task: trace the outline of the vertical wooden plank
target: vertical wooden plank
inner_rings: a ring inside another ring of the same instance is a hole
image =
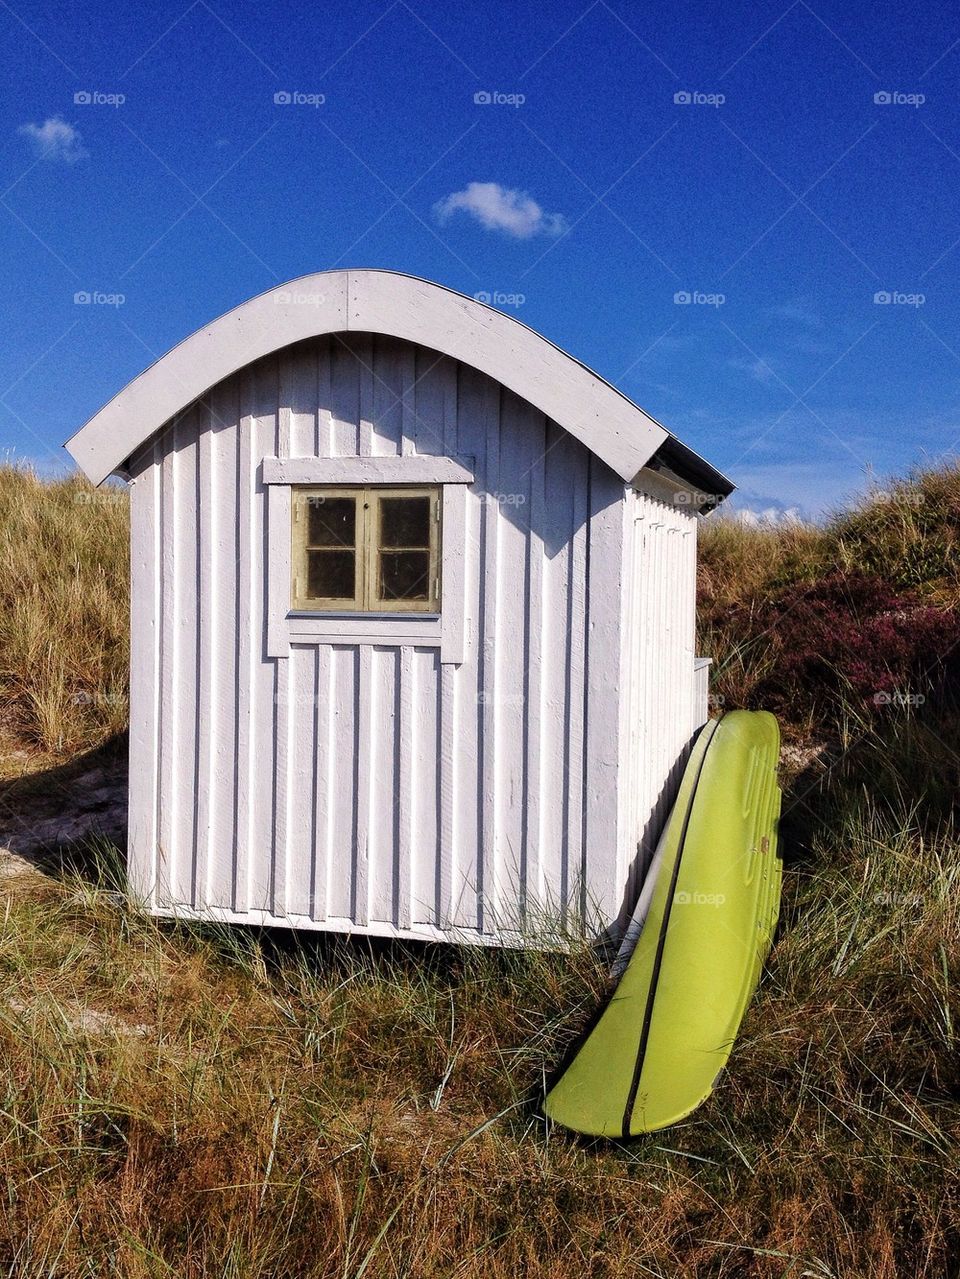
[[[479,648],[478,701],[480,705],[480,746],[482,789],[480,820],[480,856],[478,870],[478,897],[482,932],[492,935],[498,926],[496,869],[499,838],[498,812],[501,783],[498,774],[498,721],[496,699],[499,689],[498,659],[500,655],[497,634],[501,606],[499,564],[501,525],[494,495],[500,488],[500,424],[503,394],[499,384],[490,382],[492,402],[488,411],[482,486],[483,500],[481,515],[481,610],[478,626],[482,639]]]
[[[462,664],[466,658],[468,638],[467,629],[467,485],[445,484],[442,490],[442,545],[441,608],[443,615],[443,630],[441,648],[441,663]]]
[[[234,709],[235,713],[234,737],[236,756],[235,799],[236,816],[232,905],[235,912],[244,913],[249,909],[250,858],[252,851],[252,786],[254,723],[253,704],[253,669],[258,656],[257,650],[255,597],[257,589],[254,548],[261,533],[255,526],[255,492],[259,462],[256,417],[256,372],[248,367],[240,373],[240,418],[238,448],[237,512],[237,628],[235,646],[236,674]]]
[[[292,657],[276,660],[276,671],[273,725],[274,742],[273,757],[273,804],[274,820],[272,846],[272,873],[271,910],[278,918],[286,918],[290,908],[289,902],[291,890],[289,861],[290,857],[289,822],[291,751],[296,711],[293,701],[294,693],[292,668]]]
[[[331,764],[329,775],[328,800],[331,808],[329,828],[329,915],[348,920],[353,915],[356,845],[355,815],[356,807],[358,750],[356,708],[358,687],[357,674],[357,649],[344,646],[330,646],[331,683],[328,727],[329,737],[328,758]]]
[[[371,811],[374,800],[373,756],[375,743],[377,702],[372,676],[372,649],[370,645],[360,645],[357,651],[357,675],[355,713],[356,731],[356,783],[354,816],[355,844],[352,918],[356,924],[366,925],[369,918],[369,874],[371,855]]]
[[[402,346],[397,340],[377,335],[374,340],[373,351],[373,370],[372,453],[381,456],[398,456],[401,448],[403,410],[402,405],[403,384],[402,377]]]
[[[331,755],[330,729],[331,715],[331,651],[328,645],[316,645],[314,652],[314,693],[313,738],[315,746],[314,767],[315,771],[314,788],[313,858],[311,916],[318,921],[325,920],[328,908],[330,858],[331,788],[334,765]]]
[[[396,647],[364,646],[370,655],[371,677],[371,702],[370,713],[371,735],[368,880],[369,886],[369,922],[374,923],[394,923],[398,885],[395,878],[399,810],[398,735],[400,724],[398,709],[399,687],[399,653]]]
[[[587,719],[586,839],[587,861],[585,915],[588,922],[602,928],[616,918],[621,906],[616,894],[621,823],[621,697],[623,528],[624,484],[594,456],[590,465],[590,509],[588,578]]]
[[[332,337],[326,336],[318,340],[317,349],[317,431],[315,445],[315,449],[317,457],[326,457],[333,456],[333,447],[332,382]]]
[[[401,346],[399,377],[399,383],[401,398],[400,412],[401,434],[400,453],[404,456],[410,456],[416,452],[416,347],[404,342]]]
[[[287,664],[290,668],[289,784],[287,809],[288,831],[288,853],[287,909],[291,915],[309,917],[313,914],[315,899],[315,849],[318,842],[315,829],[317,803],[318,759],[316,732],[316,646],[292,646]]]
[[[250,610],[251,628],[249,712],[251,718],[245,779],[249,788],[250,832],[248,851],[248,897],[250,909],[271,910],[274,882],[275,730],[278,662],[267,657],[267,596],[266,547],[271,533],[265,487],[256,470],[251,503],[250,556]],[[250,420],[253,463],[277,450],[279,373],[276,359],[260,362],[253,388],[255,416]]]
[[[410,898],[413,923],[437,924],[439,915],[436,888],[439,842],[439,788],[438,784],[439,692],[440,669],[436,649],[416,648],[412,650],[415,673],[412,690],[414,726],[413,739],[417,746],[413,767],[416,798],[416,834],[410,872]]]
[[[417,455],[442,455],[444,451],[445,418],[452,412],[455,421],[456,387],[456,362],[431,350],[419,346],[416,350],[416,372],[414,425]]]
[[[417,667],[412,646],[404,646],[399,650],[398,762],[396,859],[393,879],[396,886],[394,922],[398,928],[409,928],[411,921],[411,874],[414,855],[419,839],[418,810],[418,763],[424,746],[417,734],[418,727],[415,717]]]
[[[353,335],[351,340],[358,364],[359,392],[359,455],[368,457],[373,454],[374,420],[375,409],[374,400],[374,384],[373,354],[375,338],[371,335]]]
[[[158,858],[158,804],[161,672],[160,668],[161,612],[161,453],[156,442],[142,461],[130,485],[130,557],[131,579],[129,788],[128,811],[128,872],[131,891],[145,905],[155,905],[157,896]]]
[[[198,409],[194,408],[177,423],[174,433],[177,452],[177,521],[171,531],[174,547],[174,624],[176,632],[173,715],[177,718],[173,789],[167,796],[175,806],[175,862],[171,888],[174,903],[192,906],[196,904],[196,803],[201,784],[205,781],[199,770],[198,749],[198,716],[200,707],[198,586],[200,575],[200,547],[198,518],[201,502],[200,473],[198,463]]]
[[[237,526],[239,380],[231,379],[215,388],[209,395],[210,410],[200,437],[201,493],[200,534],[200,587],[199,610],[201,655],[200,760],[207,779],[197,798],[197,845],[203,872],[198,877],[199,904],[231,907],[234,872],[236,757],[235,753],[236,639],[238,625]]]
[[[304,457],[313,455],[317,436],[318,372],[317,348],[315,344],[299,344],[280,353],[280,370],[278,456]]]
[[[360,367],[353,350],[350,338],[343,334],[337,334],[332,337],[331,358],[330,412],[331,416],[331,456],[357,456],[359,452],[359,402],[360,390],[359,375]]]
[[[452,927],[454,914],[453,886],[456,879],[459,891],[457,846],[459,825],[457,808],[458,782],[458,691],[455,666],[440,663],[439,716],[439,837],[437,855],[436,877],[437,925],[445,929]]]
[[[568,719],[574,714],[567,682],[572,624],[570,613],[570,543],[574,533],[575,486],[578,478],[572,439],[553,423],[548,426],[543,483],[536,500],[542,502],[542,514],[533,522],[541,531],[542,554],[543,634],[541,657],[541,704],[539,784],[541,809],[540,832],[540,893],[545,916],[563,929],[566,922],[565,879],[566,861],[567,799],[571,782],[566,748]]]
[[[510,931],[523,930],[526,920],[526,832],[528,793],[527,753],[528,747],[527,722],[528,718],[526,663],[528,648],[528,561],[530,468],[535,455],[536,441],[530,438],[529,406],[506,390],[502,396],[498,487],[490,507],[499,525],[497,559],[497,574],[504,607],[500,610],[495,635],[498,652],[495,693],[497,756],[496,764],[497,828],[495,878],[499,928]]]
[[[528,463],[525,468],[528,499],[525,684],[525,755],[524,898],[529,915],[524,924],[538,933],[551,927],[544,910],[541,857],[545,805],[542,736],[546,674],[543,659],[547,580],[544,573],[545,463],[544,456],[547,440],[547,423],[541,414],[529,408],[525,414],[525,439],[529,439]]]
[[[475,458],[477,481],[469,488],[462,488],[462,506],[459,513],[462,547],[462,576],[458,588],[460,612],[456,621],[463,634],[450,633],[457,641],[459,663],[456,668],[457,730],[458,769],[455,801],[457,817],[456,853],[456,878],[453,884],[453,922],[458,928],[476,930],[482,928],[481,879],[482,812],[481,727],[483,704],[480,698],[480,641],[483,497],[487,434],[498,427],[499,392],[495,383],[477,371],[461,365],[458,371],[457,436],[455,443],[459,453]],[[451,619],[447,615],[441,661],[454,656],[446,631]],[[443,498],[457,494],[456,486],[447,486]],[[445,575],[449,565],[445,555]],[[448,523],[445,515],[445,541]]]
[[[569,637],[566,678],[565,793],[563,805],[564,825],[563,872],[559,883],[565,922],[573,931],[585,930],[586,870],[586,782],[587,754],[586,721],[587,687],[586,664],[588,624],[587,591],[589,538],[589,457],[586,451],[572,446],[574,457],[574,474],[572,486],[572,532],[568,550],[568,600],[567,625]]]

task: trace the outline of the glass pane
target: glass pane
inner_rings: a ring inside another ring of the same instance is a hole
[[[425,600],[429,598],[430,574],[430,551],[420,551],[404,551],[382,552],[380,556],[380,597],[385,600]]]
[[[321,495],[311,495],[306,498],[308,517],[307,546],[355,546],[356,504],[354,498],[340,497],[325,497]]]
[[[325,550],[307,550],[307,594],[309,598],[323,598],[353,600],[355,593],[355,556],[353,551]]]
[[[381,499],[381,546],[386,547],[430,547],[430,518],[431,498],[427,496],[405,497],[386,497]]]

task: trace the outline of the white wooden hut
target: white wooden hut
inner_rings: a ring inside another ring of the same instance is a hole
[[[158,914],[402,937],[504,943],[616,932],[625,919],[692,733],[706,717],[706,673],[694,654],[696,514],[731,491],[732,484],[606,382],[518,321],[438,285],[386,270],[342,270],[308,276],[249,301],[185,340],[131,383],[66,444],[93,483],[117,474],[130,481],[132,546],[129,868],[132,889]]]

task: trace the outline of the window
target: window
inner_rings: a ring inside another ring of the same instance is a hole
[[[439,613],[440,490],[438,486],[388,488],[376,486],[351,487],[294,487],[292,507],[292,608],[302,611],[384,613],[408,612]]]

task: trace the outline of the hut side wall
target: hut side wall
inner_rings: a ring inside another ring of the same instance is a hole
[[[624,774],[633,780],[622,788],[630,806],[624,817],[619,878],[626,888],[625,903],[629,909],[639,890],[639,884],[674,799],[693,734],[706,718],[695,670],[696,618],[696,516],[653,475],[651,480],[658,493],[631,491],[627,498],[627,553],[630,565],[625,575],[628,616],[624,628],[627,651],[627,723],[625,731],[627,756]]]
[[[534,408],[466,365],[396,340],[352,334],[317,339],[245,368],[161,431],[132,464],[133,584],[130,860],[133,885],[155,911],[391,935],[509,941],[521,931],[566,928],[596,934],[619,915],[642,799],[628,797],[622,784],[627,757],[624,630],[630,593],[624,591],[628,497],[614,473]],[[413,645],[296,643],[284,659],[266,656],[266,500],[258,469],[263,456],[402,456],[448,452],[476,459],[468,511],[466,571],[467,621],[473,636],[465,663],[440,664],[437,648]]]

